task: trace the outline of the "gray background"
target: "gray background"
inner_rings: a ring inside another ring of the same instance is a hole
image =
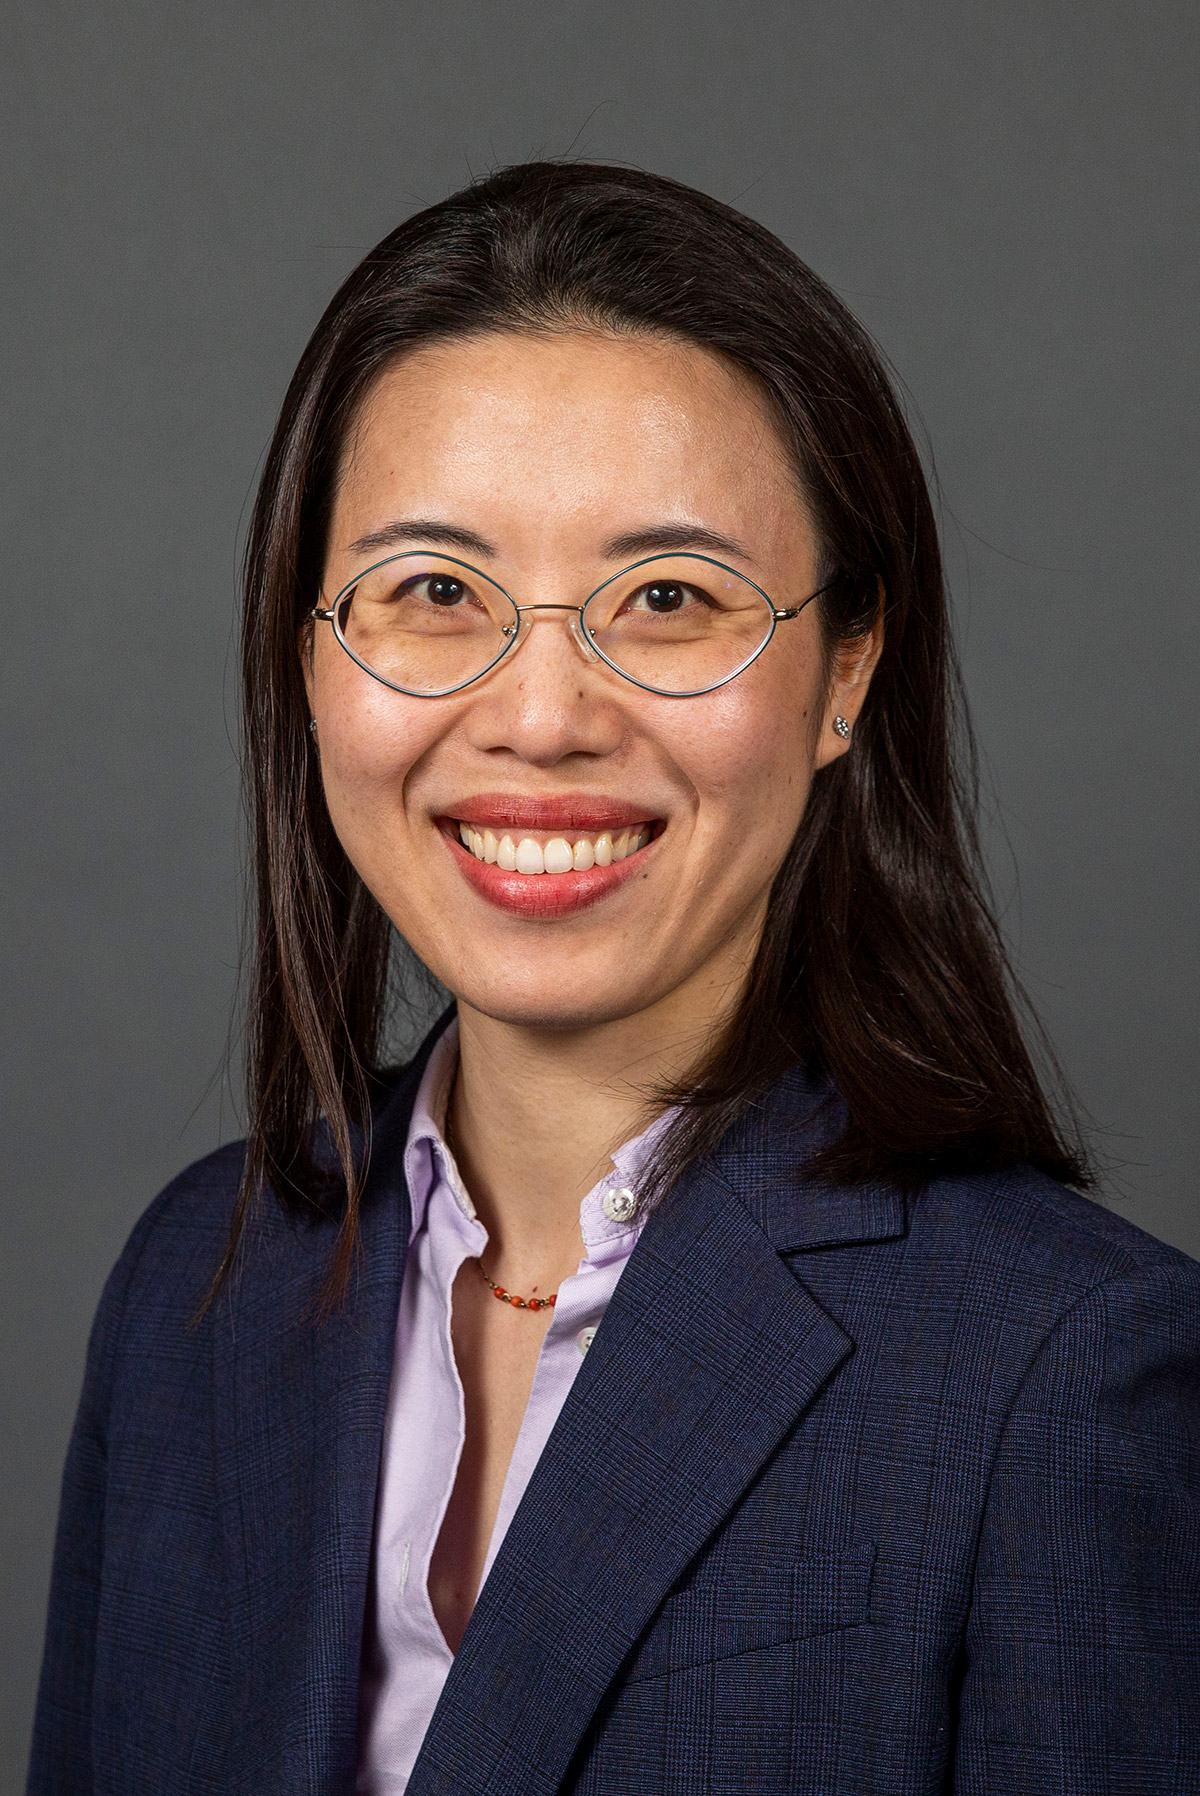
[[[1195,872],[1197,468],[1197,139],[1200,15],[1194,3],[757,0],[369,3],[7,0],[0,18],[3,220],[3,695],[4,1207],[3,1628],[0,1632],[0,1785],[18,1789],[34,1686],[59,1471],[94,1300],[130,1225],[171,1172],[237,1129],[237,1099],[219,1074],[236,975],[240,906],[233,633],[238,542],[257,469],[288,374],[335,283],[401,216],[498,163],[547,152],[624,160],[680,177],[744,208],[779,232],[847,298],[888,349],[936,452],[964,659],[989,778],[995,880],[1020,967],[1115,1168],[1110,1196],[1145,1227],[1197,1254]]]

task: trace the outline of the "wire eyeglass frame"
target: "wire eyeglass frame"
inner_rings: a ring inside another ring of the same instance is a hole
[[[795,607],[778,608],[764,589],[746,575],[710,556],[692,552],[674,552],[643,557],[611,575],[590,592],[581,605],[548,603],[521,606],[498,582],[472,564],[436,551],[436,559],[482,579],[509,602],[518,621],[513,625],[496,625],[506,640],[488,665],[457,684],[429,692],[401,685],[369,665],[352,648],[343,633],[337,610],[365,578],[390,563],[430,556],[431,551],[414,549],[385,557],[360,572],[340,590],[328,607],[312,606],[309,616],[314,620],[331,622],[337,641],[354,663],[379,683],[406,696],[429,699],[453,696],[488,676],[522,641],[521,618],[529,613],[555,611],[570,613],[577,621],[572,629],[586,650],[593,653],[623,680],[658,697],[685,698],[704,696],[723,687],[747,669],[767,648],[779,623],[797,618],[807,606],[839,584],[838,580],[827,582]],[[737,667],[709,685],[685,691],[669,691],[637,678],[618,665],[597,643],[586,621],[587,607],[602,591],[640,568],[668,560],[700,561],[749,586],[766,604],[771,624],[759,645]]]

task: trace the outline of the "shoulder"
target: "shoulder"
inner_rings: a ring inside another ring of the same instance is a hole
[[[182,1170],[153,1200],[134,1227],[121,1260],[132,1262],[131,1272],[150,1270],[199,1251],[210,1251],[214,1241],[224,1242],[231,1222],[245,1158],[246,1142],[239,1140],[222,1146]]]
[[[139,1313],[165,1308],[194,1315],[206,1298],[228,1243],[248,1144],[238,1139],[220,1147],[182,1170],[153,1200],[135,1226],[108,1282],[101,1313],[120,1307]],[[415,1091],[427,1057],[448,1018],[442,1017],[412,1061],[377,1074],[372,1089],[371,1172],[364,1195],[364,1210],[369,1210],[378,1180],[374,1169],[385,1175],[402,1146]],[[268,1190],[258,1198],[243,1239],[243,1258],[253,1256],[287,1278],[289,1251],[302,1237],[320,1236],[320,1251],[327,1251],[333,1214],[303,1217],[287,1213]]]
[[[793,1271],[854,1342],[842,1391],[831,1399],[839,1419],[853,1419],[858,1404],[867,1405],[893,1464],[917,1463],[934,1451],[970,1487],[969,1468],[1016,1467],[1022,1492],[1046,1484],[1052,1460],[1068,1482],[1084,1464],[1112,1464],[1123,1441],[1136,1456],[1150,1450],[1194,1485],[1200,1429],[1200,1264],[1092,1201],[1025,1166],[940,1179],[906,1202],[875,1206],[885,1222],[872,1237],[787,1255]]]
[[[1178,1391],[1189,1377],[1200,1381],[1200,1265],[1102,1206],[1027,1167],[1015,1167],[1004,1172],[939,1180],[910,1203],[907,1234],[896,1242],[892,1284],[880,1271],[873,1280],[888,1315],[887,1339],[922,1344],[953,1385],[982,1393],[1000,1410],[1024,1402],[1047,1377],[1059,1394],[1053,1401],[1064,1410],[1078,1408],[1115,1380],[1131,1388],[1152,1368],[1175,1367],[1166,1382]]]
[[[1200,1264],[1095,1201],[1028,1167],[1018,1166],[998,1172],[937,1180],[910,1203],[909,1248],[918,1260],[936,1262],[941,1272],[965,1289],[979,1289],[1031,1313],[1059,1316],[1102,1285],[1143,1284],[1179,1291],[1184,1301],[1200,1301]]]
[[[914,1195],[883,1179],[873,1186],[839,1186],[796,1175],[795,1166],[839,1124],[827,1101],[803,1114],[802,1094],[788,1094],[789,1104],[779,1104],[761,1148],[732,1169],[741,1193],[795,1273],[873,1362],[925,1368],[921,1376],[990,1391],[989,1401],[1006,1402],[1054,1337],[1077,1357],[1101,1356],[1122,1337],[1152,1353],[1165,1337],[1192,1344],[1200,1331],[1200,1264],[1093,1200],[1026,1165],[938,1177]]]
[[[140,1367],[142,1376],[185,1365],[199,1346],[202,1331],[192,1326],[218,1267],[231,1220],[244,1157],[244,1142],[228,1144],[186,1168],[159,1193],[137,1222],[105,1284],[91,1330],[77,1429],[103,1436],[114,1390],[125,1383],[129,1366]]]
[[[1195,1292],[1200,1264],[1143,1231],[1109,1208],[1024,1164],[940,1176],[910,1195],[885,1177],[867,1185],[830,1183],[807,1172],[815,1154],[838,1138],[844,1125],[845,1109],[835,1089],[796,1070],[783,1078],[735,1128],[724,1143],[717,1167],[779,1251],[796,1258],[796,1269],[825,1283],[819,1264],[836,1265],[848,1248],[875,1303],[903,1293],[906,1299],[929,1298],[1050,1323],[1093,1289],[1113,1281],[1150,1279]]]
[[[178,1316],[195,1315],[219,1266],[232,1219],[245,1153],[244,1141],[224,1145],[181,1171],[152,1201],[136,1223],[106,1283],[94,1326],[93,1353],[99,1345],[110,1355],[116,1353],[130,1328],[163,1310]]]

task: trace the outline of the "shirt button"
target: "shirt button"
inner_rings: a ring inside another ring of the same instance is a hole
[[[594,1338],[597,1331],[595,1326],[589,1326],[580,1330],[576,1337],[578,1350],[581,1355],[586,1354]]]
[[[622,1187],[608,1189],[603,1196],[602,1205],[605,1214],[612,1222],[623,1222],[629,1220],[636,1208],[636,1197],[632,1189]]]

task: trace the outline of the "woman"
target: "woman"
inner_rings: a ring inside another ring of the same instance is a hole
[[[975,878],[951,754],[951,658],[935,527],[917,456],[875,351],[833,295],[767,232],[714,201],[655,177],[604,167],[533,165],[507,171],[408,221],[363,262],[329,306],[292,383],[265,470],[248,554],[245,733],[260,885],[249,1138],[183,1173],[140,1222],[103,1298],[66,1479],[30,1789],[43,1792],[811,1792],[1175,1791],[1200,1786],[1199,1269],[1077,1194],[1087,1175],[1038,1086]],[[408,1068],[381,1069],[393,927],[456,1000]]]

